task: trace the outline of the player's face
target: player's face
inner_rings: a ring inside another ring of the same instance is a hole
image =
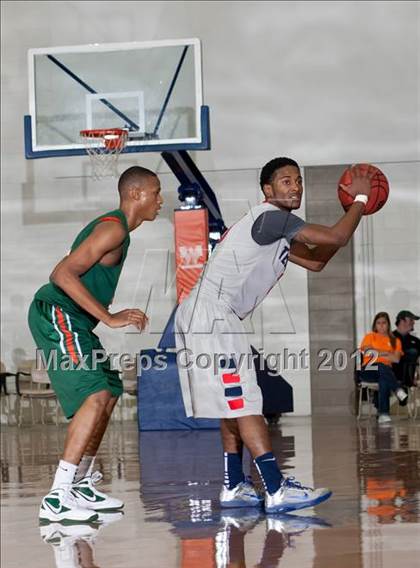
[[[382,334],[387,334],[388,332],[388,323],[386,319],[381,317],[382,318],[378,318],[375,325],[376,332]]]
[[[303,190],[303,182],[299,168],[289,165],[277,170],[274,175],[272,183],[264,186],[264,192],[269,202],[280,207],[286,208],[290,210],[298,209],[300,207]]]
[[[150,177],[143,182],[140,190],[139,207],[139,213],[142,219],[152,221],[155,219],[163,203],[161,192],[160,180],[156,177]]]

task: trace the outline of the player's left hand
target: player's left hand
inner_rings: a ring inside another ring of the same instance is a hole
[[[132,325],[136,327],[141,331],[145,328],[148,322],[148,318],[141,310],[137,309],[126,309],[119,312],[109,315],[109,318],[105,322],[109,327],[114,328],[118,328],[127,326]]]
[[[366,171],[362,171],[362,169],[357,165],[350,167],[349,169],[351,176],[351,184],[349,185],[340,184],[340,187],[354,198],[356,195],[361,194],[365,195],[368,197],[370,196],[371,188],[371,180],[375,173],[375,169],[369,166]]]
[[[132,325],[134,325],[141,331],[143,331],[149,322],[149,320],[145,313],[140,310],[136,309],[135,313],[136,311],[135,318],[133,318]]]

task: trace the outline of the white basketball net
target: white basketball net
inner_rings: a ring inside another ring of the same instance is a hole
[[[92,175],[93,179],[98,180],[108,176],[118,177],[118,163],[119,157],[126,144],[128,136],[128,131],[121,129],[110,129],[108,130],[85,130],[80,132],[80,136],[88,154],[92,165]]]

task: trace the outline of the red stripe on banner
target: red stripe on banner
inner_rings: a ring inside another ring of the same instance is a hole
[[[65,337],[65,343],[68,351],[73,362],[74,363],[78,363],[79,359],[76,352],[73,340],[72,332],[67,328],[65,320],[64,315],[60,308],[56,307],[55,306],[55,310],[58,324]]]
[[[236,399],[232,400],[229,400],[228,403],[231,410],[236,410],[244,408],[244,400],[242,399]]]
[[[240,382],[240,375],[231,373],[223,373],[222,376],[223,383],[226,384],[236,383]]]
[[[100,219],[101,222],[110,221],[121,223],[121,219],[117,217],[113,216],[107,216],[109,217],[104,217]]]

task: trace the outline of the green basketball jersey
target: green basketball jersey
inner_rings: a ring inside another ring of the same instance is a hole
[[[104,307],[108,308],[113,299],[120,275],[127,253],[130,242],[127,220],[124,213],[120,209],[116,209],[101,216],[90,222],[77,236],[71,247],[72,252],[89,236],[97,225],[102,222],[109,221],[121,223],[126,230],[127,234],[122,244],[122,254],[120,262],[114,266],[106,266],[99,263],[94,264],[87,272],[80,276],[80,280],[96,300],[100,302]],[[84,320],[91,329],[97,325],[98,320],[84,310],[59,287],[50,281],[49,283],[41,287],[35,294],[35,299],[43,301],[53,305],[58,305],[66,312]]]

